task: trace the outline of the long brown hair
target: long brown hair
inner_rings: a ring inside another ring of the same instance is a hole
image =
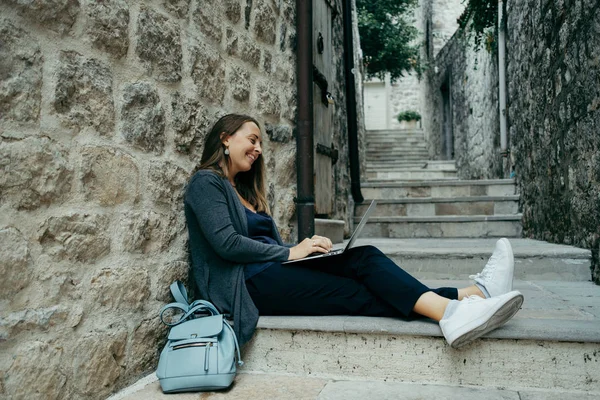
[[[244,123],[249,122],[255,123],[260,130],[262,128],[256,119],[246,115],[236,114],[228,114],[219,119],[205,138],[205,142],[200,164],[196,170],[205,169],[211,169],[224,178],[228,177],[230,158],[224,154],[225,147],[222,142],[225,138],[234,134],[241,128]],[[238,173],[235,178],[235,186],[238,193],[258,211],[270,213],[266,195],[265,182],[265,167],[263,158],[261,154],[254,162],[250,170]]]

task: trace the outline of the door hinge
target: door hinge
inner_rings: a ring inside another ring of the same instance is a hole
[[[339,157],[339,153],[332,143],[331,147],[327,147],[327,146],[321,144],[317,144],[316,149],[317,153],[320,154],[324,155],[331,158],[332,162],[332,166],[333,165],[337,163]]]

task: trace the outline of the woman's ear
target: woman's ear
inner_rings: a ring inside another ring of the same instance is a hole
[[[229,144],[229,135],[225,132],[223,132],[220,134],[220,138],[223,145],[228,146]]]

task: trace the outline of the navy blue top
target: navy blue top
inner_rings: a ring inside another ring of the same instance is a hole
[[[269,215],[263,212],[259,212],[255,213],[245,207],[244,207],[247,217],[249,238],[267,244],[271,244],[278,245],[277,241],[271,236],[273,221]],[[277,262],[255,262],[246,264],[244,268],[244,274],[246,280],[263,271]]]

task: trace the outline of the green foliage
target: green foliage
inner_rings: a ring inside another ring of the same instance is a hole
[[[495,42],[495,33],[498,16],[498,0],[462,0],[468,2],[463,13],[458,19],[458,23],[461,29],[474,37],[475,48],[479,49],[482,43],[484,43],[488,51],[492,51],[496,45]]]
[[[400,112],[396,119],[400,122],[405,121],[420,121],[421,119],[421,115],[416,111],[402,111],[404,112]]]
[[[417,29],[410,24],[406,19],[409,12],[415,7],[417,0],[356,0],[358,19],[358,25],[367,78],[376,77],[383,79],[386,72],[390,73],[392,82],[412,69],[419,71],[419,44],[414,44],[418,34]]]

